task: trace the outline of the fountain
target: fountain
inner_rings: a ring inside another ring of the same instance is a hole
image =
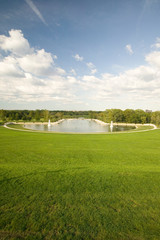
[[[48,127],[50,127],[51,126],[50,119],[49,119],[48,123]]]
[[[113,130],[113,122],[112,120],[110,125],[111,133]]]

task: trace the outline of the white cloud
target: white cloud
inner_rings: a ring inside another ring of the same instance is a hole
[[[134,54],[133,53],[133,52],[132,48],[130,44],[127,44],[125,47],[125,48],[130,55]]]
[[[94,83],[95,84],[99,84],[101,80],[98,78],[94,76],[90,75],[84,75],[82,78],[82,79],[84,82],[93,84],[92,86],[94,87]]]
[[[0,64],[0,99],[8,101],[17,101],[24,102],[22,101],[33,102],[46,101],[54,99],[58,101],[61,99],[65,99],[66,102],[76,98],[73,93],[75,90],[72,85],[76,80],[71,77],[65,77],[66,71],[60,67],[54,65],[53,57],[54,59],[58,57],[54,57],[51,53],[47,53],[44,49],[39,50],[31,49],[28,42],[24,37],[20,30],[12,30],[10,37],[2,36],[0,35],[1,42],[0,43],[0,49],[5,50],[8,56],[1,55]],[[14,35],[14,41],[12,40]]]
[[[59,75],[65,75],[66,73],[67,72],[63,69],[59,67],[57,68],[56,69],[56,73]]]
[[[87,63],[86,64],[91,71],[91,75],[96,73],[97,71],[97,69],[96,69],[94,64],[91,62]]]
[[[83,57],[80,57],[79,54],[75,54],[77,55],[73,56],[76,60],[77,61],[83,61]]]
[[[70,72],[71,74],[76,75],[76,71],[73,69],[71,69]]]
[[[91,74],[95,74],[97,71],[97,69],[91,69]]]
[[[29,44],[28,40],[25,39],[21,30],[15,30],[13,29],[9,31],[9,37],[2,35],[0,35],[0,49],[1,49],[7,52],[8,51],[17,56],[22,56],[33,52],[33,49],[31,49]]]
[[[77,82],[76,78],[72,76],[68,76],[67,78],[70,83],[76,83]]]
[[[17,60],[21,68],[26,72],[30,72],[30,73],[38,75],[45,74],[50,67],[53,62],[53,60],[51,54],[44,51],[46,50],[42,49],[37,51],[32,54],[28,54],[20,58],[17,58]]]
[[[17,78],[24,77],[24,73],[23,72],[20,68],[17,63],[17,60],[14,58],[10,56],[6,57],[0,62],[0,76],[5,77],[3,76],[8,77],[12,77]]]
[[[92,75],[87,75],[83,76],[81,84],[85,91],[92,91],[92,99],[97,100],[107,100],[111,99],[115,101],[119,100],[120,103],[122,99],[129,104],[133,99],[136,101],[147,101],[155,99],[159,99],[159,95],[155,93],[160,89],[160,52],[154,52],[146,55],[146,65],[143,65],[136,68],[125,71],[119,74],[111,74],[107,73],[103,74],[98,78]]]
[[[146,61],[154,68],[155,67],[159,69],[160,67],[160,51],[155,51],[153,52],[152,52],[146,56]]]
[[[36,6],[33,2],[34,1],[29,0],[25,0],[26,2],[29,6],[39,18],[46,26],[47,24],[45,20],[40,12]]]
[[[89,75],[85,74],[82,76],[77,76],[75,70],[72,68],[69,74],[63,69],[61,67],[54,64],[54,55],[48,53],[43,49],[38,50],[32,49],[20,30],[12,30],[10,37],[0,35],[0,48],[1,52],[0,65],[0,100],[13,102],[17,101],[22,102],[43,102],[48,101],[61,102],[61,104],[71,103],[73,102],[78,104],[78,102],[83,106],[83,100],[85,97],[85,101],[92,101],[94,106],[98,101],[100,106],[102,104],[107,106],[108,101],[115,102],[120,105],[124,101],[128,105],[132,102],[138,101],[140,105],[144,100],[145,104],[152,102],[159,102],[160,84],[160,51],[153,51],[145,56],[146,64],[122,72],[118,74],[102,73],[104,74],[94,76],[96,69],[94,65],[88,62],[88,66],[91,72]],[[12,34],[14,35],[15,44],[13,44],[13,39]],[[21,48],[24,46],[25,51]]]
[[[90,69],[95,68],[94,64],[91,62],[85,64],[90,68]]]
[[[156,43],[151,45],[152,48],[158,48],[156,49],[160,48],[160,37],[159,39],[157,36]]]

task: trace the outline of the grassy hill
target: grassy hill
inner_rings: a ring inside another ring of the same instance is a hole
[[[159,239],[160,233],[160,190],[160,130],[126,134],[113,134],[105,135],[94,134],[90,135],[33,133],[27,132],[14,131],[0,127],[0,158],[1,162],[0,175],[0,201],[1,205],[0,228],[0,239],[93,239],[118,239],[126,240],[130,239],[139,240],[143,240]]]

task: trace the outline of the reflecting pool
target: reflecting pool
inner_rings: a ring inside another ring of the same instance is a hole
[[[89,119],[68,119],[63,121],[58,124],[55,124],[51,123],[51,126],[40,124],[28,124],[24,125],[25,128],[34,130],[45,131],[61,132],[80,133],[93,133],[112,132],[125,131],[133,129],[135,129],[135,127],[133,126],[125,126],[125,124],[120,126],[116,125],[114,125],[112,129],[110,126],[111,125],[102,125],[93,120]]]

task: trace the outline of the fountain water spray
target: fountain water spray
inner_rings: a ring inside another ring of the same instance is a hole
[[[110,125],[111,133],[113,129],[113,122],[112,120]]]
[[[50,119],[49,119],[48,123],[48,127],[50,127],[51,126]]]

